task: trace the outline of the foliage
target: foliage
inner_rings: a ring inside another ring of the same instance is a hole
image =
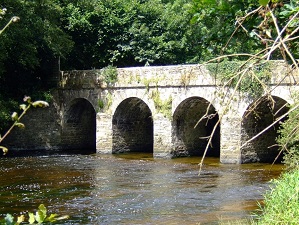
[[[119,67],[124,66],[163,65],[187,63],[197,63],[211,58],[217,55],[245,52],[255,54],[273,42],[267,35],[276,36],[275,27],[269,12],[269,8],[273,11],[280,25],[285,25],[291,16],[298,11],[298,1],[291,1],[287,3],[277,0],[257,12],[254,8],[259,6],[258,1],[254,0],[231,1],[209,0],[152,0],[144,1],[134,0],[129,2],[125,0],[117,0],[105,1],[97,0],[85,1],[71,0],[17,1],[4,0],[0,3],[0,8],[6,7],[6,18],[11,18],[15,13],[21,18],[20,22],[7,31],[0,40],[1,51],[0,58],[0,82],[6,85],[1,85],[0,93],[5,93],[11,97],[18,98],[26,93],[31,95],[38,90],[47,91],[49,87],[47,81],[53,74],[60,56],[62,69],[82,69],[101,68],[111,65]],[[294,18],[282,34],[282,39],[297,29],[298,19]],[[296,52],[299,50],[296,42],[288,42],[288,47]],[[279,58],[276,47],[272,58]],[[4,19],[0,21],[0,28],[8,21]],[[238,59],[246,59],[239,55]]]
[[[264,90],[263,85],[265,85],[269,82],[271,74],[271,67],[273,67],[273,63],[267,62],[263,62],[247,69],[246,71],[243,71],[244,62],[238,61],[223,61],[219,63],[211,63],[206,65],[208,69],[214,77],[222,82],[228,82],[228,86],[229,85],[235,88],[242,74],[244,77],[241,83],[237,86],[238,90],[245,94],[254,99],[258,99],[260,97],[264,94]]]
[[[299,1],[278,1],[259,0],[260,6],[244,15],[237,18],[238,28],[242,28],[251,37],[258,43],[265,45],[257,52],[245,51],[247,54],[232,54],[231,56],[249,57],[237,71],[236,76],[239,76],[236,87],[230,100],[230,102],[236,90],[241,87],[241,82],[247,79],[246,72],[257,65],[261,65],[262,61],[267,61],[271,59],[283,59],[289,66],[290,76],[293,76],[292,72],[298,73],[298,63],[296,59],[298,54],[298,43],[297,43],[299,27],[298,28]],[[280,179],[273,181],[275,187],[265,195],[265,206],[261,207],[262,215],[259,217],[258,224],[298,224],[299,217],[298,192],[298,180],[299,176],[298,163],[299,158],[298,149],[298,108],[299,106],[297,98],[288,113],[289,120],[284,122],[280,131],[280,136],[277,140],[281,147],[282,151],[286,152],[285,161],[292,170],[282,175]],[[266,83],[255,76],[255,78],[261,85],[265,93],[271,93],[271,89],[267,87]],[[253,15],[258,16],[254,18],[258,22],[256,26],[252,26],[246,27],[246,23]],[[219,56],[216,60],[221,60],[227,56]],[[267,130],[263,130],[258,134],[254,136],[257,137]],[[279,121],[279,119],[273,122],[272,126]],[[252,140],[251,138],[243,146]],[[232,34],[236,34],[236,29]],[[229,102],[224,104],[230,105]],[[200,166],[203,164],[201,160]],[[268,95],[269,99],[272,98]]]
[[[299,11],[299,1],[291,1],[286,3],[280,0],[274,1],[260,1],[259,4],[249,1],[240,1],[242,4],[246,2],[250,3],[248,9],[237,15],[235,23],[237,25],[228,41],[226,43],[221,51],[219,49],[220,56],[208,61],[221,62],[223,59],[230,60],[235,58],[244,60],[243,64],[237,69],[235,73],[231,73],[232,77],[222,86],[229,87],[233,84],[233,90],[229,91],[226,100],[223,104],[227,107],[223,109],[224,113],[230,106],[237,92],[243,89],[253,88],[254,92],[252,94],[258,97],[260,93],[265,93],[266,97],[274,101],[271,95],[273,87],[267,85],[267,69],[260,78],[253,68],[263,68],[262,65],[271,59],[283,59],[287,68],[287,75],[292,79],[293,74],[298,72],[299,67],[296,58],[297,51],[296,42],[298,35],[299,27],[294,27],[292,24],[297,22]],[[245,32],[246,42],[241,42],[246,48],[240,48],[236,47],[231,54],[225,55],[221,55],[229,47],[229,43],[233,43],[234,37],[238,37],[240,30]],[[240,147],[241,148],[276,124],[280,120],[276,120],[253,137],[243,143]],[[225,2],[223,5],[233,3],[234,5],[235,1],[194,0],[200,4],[212,2],[216,3]],[[248,111],[253,112],[263,98],[257,98],[254,105]],[[245,46],[253,40],[257,45],[252,47],[253,51]],[[207,152],[215,128],[210,137],[206,146],[205,152]],[[235,53],[239,49],[243,49],[242,53]],[[201,170],[203,158],[199,165]],[[219,121],[223,118],[221,114]],[[205,114],[200,120],[206,116]],[[227,7],[222,8],[227,10]]]
[[[172,116],[172,110],[171,112],[172,106],[172,99],[171,95],[168,99],[165,100],[161,99],[160,94],[158,90],[155,90],[151,92],[152,98],[154,102],[155,106],[156,109],[158,113],[162,113],[165,117],[171,120]]]
[[[240,59],[244,59],[244,57],[235,53],[257,54],[261,51],[271,49],[268,55],[270,59],[283,59],[290,60],[289,52],[291,52],[294,58],[298,58],[298,42],[286,40],[290,36],[295,36],[298,32],[298,25],[299,21],[296,15],[298,11],[299,2],[296,0],[287,1],[279,0],[272,1],[264,0],[259,1],[253,0],[244,0],[240,1],[236,0],[229,1],[211,0],[193,0],[193,9],[194,16],[192,21],[201,27],[200,33],[201,37],[200,42],[201,50],[200,59],[206,61],[216,56],[234,54]],[[284,40],[285,45],[279,41]]]
[[[94,67],[98,68],[111,64],[118,67],[123,66],[133,66],[149,64],[154,65],[173,64],[185,62],[186,51],[193,50],[189,45],[188,37],[193,34],[187,34],[189,21],[192,16],[188,9],[190,0],[177,0],[172,3],[164,3],[159,0],[154,0],[142,1],[134,0],[129,2],[124,0],[116,0],[106,1],[95,0],[91,1],[66,1],[64,9],[65,15],[65,24],[67,31],[73,38],[76,43],[70,58],[63,65],[70,67],[76,65],[76,69],[89,69]]]
[[[284,154],[284,162],[290,170],[298,167],[299,165],[299,112],[298,105],[291,105],[291,109],[288,115],[288,119],[284,121],[281,125],[279,130],[278,131],[279,135],[276,141],[280,147],[282,153],[280,154]]]
[[[241,52],[254,53],[263,47],[260,43],[255,40],[249,38],[248,32],[243,29],[237,29],[238,25],[236,18],[244,16],[253,9],[258,6],[257,1],[251,0],[241,0],[243,1],[235,0],[230,1],[210,0],[193,0],[193,4],[192,11],[194,15],[192,22],[201,28],[198,33],[198,49],[200,53],[198,56],[198,60],[202,61],[206,61],[217,56],[225,54],[231,54]],[[248,27],[249,30],[257,25],[262,18],[254,17],[256,18],[247,18],[242,25],[244,27]],[[238,58],[242,59],[244,58],[240,57]]]
[[[117,81],[117,68],[110,65],[101,69],[101,73],[100,73],[103,78],[103,80],[106,84],[110,86],[116,83]]]
[[[13,17],[12,17],[8,23],[0,30],[0,36],[6,29],[7,28],[12,24],[10,23],[13,23],[18,22],[20,18],[16,16],[15,16]],[[1,9],[0,10],[0,21],[6,13],[7,9],[5,8]]]
[[[0,8],[3,7],[7,8],[5,18],[13,18],[16,13],[21,20],[1,35],[0,44],[1,53],[0,56],[0,82],[6,85],[1,85],[0,89],[0,93],[6,93],[7,97],[18,98],[27,94],[33,93],[37,88],[42,89],[47,89],[47,79],[54,74],[54,63],[58,61],[57,58],[66,56],[72,46],[72,42],[69,35],[64,32],[62,26],[60,18],[62,15],[62,10],[57,1],[46,0],[42,1],[28,1],[18,0],[14,1],[4,0],[0,2]],[[7,23],[6,19],[0,20],[0,27]],[[35,90],[32,90],[33,86]]]
[[[3,225],[17,225],[25,223],[34,224],[40,224],[48,222],[52,223],[56,222],[60,220],[63,220],[68,218],[68,216],[62,216],[60,217],[56,214],[51,214],[49,215],[48,216],[46,207],[42,204],[40,205],[39,205],[38,209],[35,214],[31,212],[28,212],[28,218],[25,217],[25,215],[21,215],[16,218],[17,219],[15,222],[15,218],[10,214],[7,214],[5,218],[1,220],[0,219],[0,224]]]
[[[104,102],[101,98],[100,100],[99,98],[98,103],[99,110],[102,110],[104,107]]]
[[[30,108],[31,107],[40,107],[45,108],[43,107],[48,107],[49,105],[47,102],[39,100],[37,101],[32,102],[30,97],[26,96],[23,99],[26,104],[22,104],[19,106],[22,111],[21,115],[19,116],[17,112],[13,112],[11,116],[11,118],[14,122],[10,128],[8,130],[2,137],[0,135],[0,145],[1,143],[11,131],[14,127],[25,128],[25,125],[20,121],[21,119],[27,112]],[[7,154],[8,150],[6,147],[2,146],[0,146],[0,148],[3,152],[4,155]]]
[[[259,216],[257,224],[265,225],[267,224],[271,225],[280,224],[298,224],[299,218],[299,189],[298,184],[299,174],[299,170],[295,170],[284,173],[279,179],[271,181],[273,186],[270,191],[268,191],[264,197],[265,206],[261,208],[262,214]]]
[[[4,99],[4,97],[0,95],[0,125],[1,123],[0,129],[0,133],[3,133],[5,129],[9,128],[10,124],[11,109],[14,109],[18,107],[18,103],[16,101],[9,99]]]

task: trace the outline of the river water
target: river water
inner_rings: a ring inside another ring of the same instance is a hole
[[[15,215],[36,210],[39,204],[45,204],[50,212],[71,216],[61,224],[168,224],[216,224],[220,220],[235,220],[249,217],[257,207],[257,202],[268,187],[270,179],[278,177],[283,169],[282,165],[254,164],[233,165],[219,164],[219,158],[206,158],[202,174],[198,176],[198,163],[201,158],[154,159],[148,154],[123,154],[121,155],[67,155],[61,156],[1,158],[0,173],[0,216],[4,217],[7,212]]]

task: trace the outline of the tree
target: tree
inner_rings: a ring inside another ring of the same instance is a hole
[[[20,99],[26,94],[32,95],[35,98],[39,98],[38,93],[49,88],[47,84],[47,80],[49,76],[53,75],[53,63],[57,63],[57,58],[66,56],[72,46],[72,42],[69,36],[65,33],[61,27],[61,23],[60,18],[62,10],[57,1],[44,0],[42,1],[29,1],[17,0],[15,1],[3,0],[0,4],[1,9],[5,7],[6,16],[0,22],[0,27],[6,27],[8,18],[12,21],[18,17],[13,17],[17,14],[20,21],[12,26],[1,35],[0,44],[1,53],[0,56],[0,121],[0,131],[3,131],[8,126],[7,121],[9,120],[11,112],[18,104],[14,99]],[[1,10],[2,15],[5,11]]]
[[[251,0],[234,0],[230,1],[226,0],[193,0],[192,9],[193,17],[192,22],[200,27],[198,45],[201,46],[199,55],[198,56],[198,60],[203,62],[213,58],[216,56],[235,53],[255,53],[263,47],[261,43],[249,38],[249,34],[245,27],[252,28],[260,23],[261,18],[257,17],[246,17],[242,23],[241,27],[236,18],[244,17],[249,12],[258,6],[257,1]],[[236,29],[239,25],[241,29]],[[239,59],[243,59],[241,56]]]
[[[142,66],[148,63],[152,65],[160,65],[184,63],[188,61],[187,59],[189,54],[195,52],[193,47],[189,40],[192,35],[191,27],[189,22],[192,16],[189,9],[190,5],[190,0],[180,0],[163,2],[159,0],[137,1],[114,0],[108,1],[93,0],[88,2],[83,1],[64,1],[65,16],[65,27],[76,43],[70,58],[63,63],[65,67],[80,69],[100,68],[111,64],[115,66]]]
[[[0,43],[0,47],[2,51],[0,59],[0,82],[6,84],[1,86],[0,92],[17,97],[24,96],[25,93],[30,94],[32,87],[45,86],[47,76],[50,75],[51,61],[60,56],[66,56],[72,45],[70,38],[60,27],[61,23],[60,18],[62,10],[57,1],[44,0],[42,1],[29,1],[15,0],[17,1],[2,0],[0,7],[7,7],[7,17],[9,18],[16,14],[21,18],[20,22],[3,34]],[[0,27],[6,22],[2,19]]]

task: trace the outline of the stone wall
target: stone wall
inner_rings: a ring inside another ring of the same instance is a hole
[[[9,149],[9,155],[41,154],[53,154],[59,152],[75,152],[88,153],[96,151],[96,114],[94,108],[88,101],[83,98],[75,99],[66,99],[66,96],[61,96],[62,94],[60,90],[52,91],[53,97],[47,108],[37,108],[31,107],[21,120],[25,125],[25,129],[14,128],[4,141],[3,145]]]
[[[56,104],[50,103],[50,107],[46,108],[31,108],[23,118],[21,122],[25,124],[25,129],[15,128],[13,129],[10,135],[9,134],[2,144],[9,149],[9,155],[20,154],[29,154],[28,152],[26,153],[22,152],[23,150],[28,151],[41,151],[45,153],[50,151],[54,152],[61,149],[61,119],[59,115],[59,108]]]

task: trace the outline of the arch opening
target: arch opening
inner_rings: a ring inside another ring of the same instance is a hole
[[[207,145],[208,141],[207,137],[211,135],[212,131],[216,125],[217,121],[219,120],[219,116],[214,107],[206,100],[202,98],[198,97],[192,97],[185,100],[179,105],[175,111],[173,116],[172,127],[172,139],[173,147],[172,154],[174,157],[187,156],[203,156],[204,151]],[[207,156],[214,157],[220,157],[220,126],[218,125],[214,134],[212,138],[212,143],[209,147],[207,152]],[[194,129],[194,127],[201,117],[207,114],[206,118],[201,121]]]
[[[258,162],[267,163],[273,163],[274,161],[277,163],[281,163],[282,159],[282,154],[279,154],[278,146],[276,144],[276,139],[278,135],[278,130],[281,123],[278,122],[253,140],[249,142],[246,142],[258,134],[284,114],[289,110],[289,108],[286,101],[276,96],[272,96],[273,101],[265,97],[258,101],[250,105],[245,112],[242,120],[241,145],[245,145],[241,150],[241,162],[244,163]],[[288,118],[284,118],[279,121],[282,122]],[[279,155],[277,159],[275,158]]]
[[[145,102],[140,99],[135,97],[131,97],[121,102],[117,108],[113,116],[112,124],[113,134],[112,139],[113,143],[112,146],[112,153],[138,152],[153,153],[153,122],[152,115],[151,111]]]
[[[81,153],[88,154],[96,152],[96,113],[91,103],[87,100],[83,98],[79,98],[72,101],[64,116],[64,120],[62,132],[62,143],[63,149],[67,151],[70,150],[76,151],[76,153]]]

